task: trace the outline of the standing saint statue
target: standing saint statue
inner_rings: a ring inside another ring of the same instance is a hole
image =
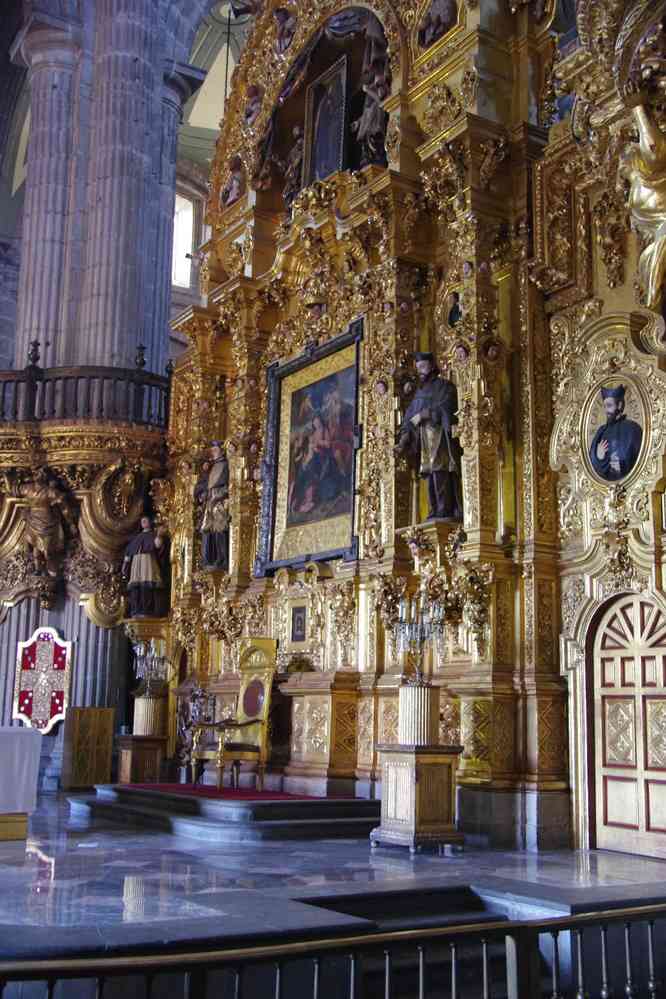
[[[73,536],[77,533],[75,509],[68,495],[58,484],[57,479],[44,467],[37,469],[30,480],[19,487],[18,494],[25,502],[23,517],[25,526],[24,537],[26,546],[33,560],[35,572],[55,578],[59,573],[65,552],[66,530]]]
[[[420,476],[428,481],[429,519],[462,520],[460,444],[452,433],[458,407],[457,392],[454,383],[441,377],[431,353],[418,352],[415,356],[419,385],[402,422],[396,447],[397,453],[406,452],[418,463]]]
[[[230,519],[228,509],[229,485],[229,471],[228,462],[219,441],[213,441],[210,448],[211,460],[205,463],[195,489],[195,498],[203,504],[202,539],[203,568],[229,570],[229,527]]]
[[[143,617],[165,617],[168,612],[169,547],[165,529],[160,527],[155,531],[150,517],[143,516],[140,522],[141,530],[130,541],[126,547],[122,567],[122,573],[127,582],[127,614],[128,618]]]
[[[293,141],[286,162],[276,160],[278,167],[282,170],[284,177],[283,197],[288,210],[301,190],[302,182],[304,147],[303,129],[299,125],[293,127],[292,136]]]

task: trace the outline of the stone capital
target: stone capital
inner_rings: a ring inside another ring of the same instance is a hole
[[[179,108],[199,89],[206,77],[206,71],[192,65],[171,60],[166,60],[164,68],[164,99],[173,103]]]
[[[30,16],[15,38],[10,50],[10,58],[15,64],[25,66],[33,73],[43,69],[53,68],[74,70],[77,66],[81,49],[80,42],[80,24],[71,21],[42,13],[35,13]]]

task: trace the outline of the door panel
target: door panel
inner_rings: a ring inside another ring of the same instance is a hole
[[[594,706],[596,825],[598,847],[666,857],[666,617],[655,604],[640,595],[622,598],[608,610],[597,631],[594,648]]]

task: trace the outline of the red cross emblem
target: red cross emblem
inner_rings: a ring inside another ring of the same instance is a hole
[[[64,719],[68,700],[70,673],[71,643],[60,639],[55,629],[43,627],[36,630],[28,642],[18,642],[18,650],[13,717],[20,719],[30,726],[37,728],[44,734],[48,733],[58,721]]]

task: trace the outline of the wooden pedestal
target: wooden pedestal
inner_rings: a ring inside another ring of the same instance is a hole
[[[10,814],[0,814],[0,841],[26,840],[28,828],[28,817],[27,813],[12,813]]]
[[[65,717],[63,763],[60,786],[64,789],[91,787],[97,784],[109,783],[111,776],[115,708],[91,708],[69,707]]]
[[[370,833],[371,846],[392,845],[407,846],[413,854],[422,846],[463,846],[463,836],[456,828],[455,792],[458,757],[462,750],[460,746],[382,745],[377,747],[381,757],[382,789],[381,808],[381,824]]]
[[[162,763],[166,755],[167,736],[142,736],[128,735],[118,737],[117,742],[119,753],[119,784],[159,782]]]

